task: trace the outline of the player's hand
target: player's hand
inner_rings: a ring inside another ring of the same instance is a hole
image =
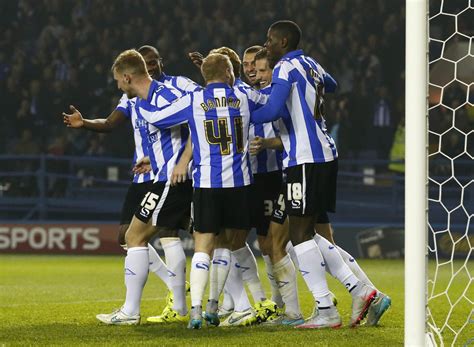
[[[134,174],[142,174],[150,172],[152,168],[151,167],[151,163],[149,157],[144,157],[137,161],[137,162],[133,168],[132,170]]]
[[[201,67],[203,59],[204,59],[203,55],[199,52],[190,52],[192,53],[188,53],[189,58],[190,58],[194,65],[195,65],[199,68]]]
[[[251,155],[256,155],[261,151],[265,149],[265,139],[257,136],[250,142],[249,151]]]
[[[171,186],[175,186],[179,183],[183,183],[187,180],[188,165],[180,160],[176,165],[174,169],[173,170],[171,177]]]
[[[80,112],[72,105],[70,105],[70,111],[73,113],[68,114],[64,112],[62,113],[63,117],[63,121],[66,126],[68,127],[75,128],[79,128],[83,127],[84,123],[83,118]]]

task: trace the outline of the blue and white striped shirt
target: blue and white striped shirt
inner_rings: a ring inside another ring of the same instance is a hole
[[[130,119],[132,125],[135,145],[133,164],[134,165],[144,157],[149,156],[148,139],[148,124],[142,117],[138,115],[135,109],[137,98],[129,99],[126,94],[123,94],[116,109],[122,112],[126,117]],[[153,172],[142,174],[135,174],[133,178],[133,183],[141,183],[153,180],[155,176]]]
[[[223,188],[247,186],[252,183],[252,177],[248,152],[248,134],[250,114],[256,107],[256,105],[264,102],[262,94],[250,89],[242,89],[236,86],[233,88],[224,83],[211,83],[203,90],[187,94],[166,108],[158,110],[150,106],[140,105],[140,112],[148,122],[160,128],[167,128],[188,122],[191,133],[194,163],[193,176],[193,186],[197,188]]]
[[[252,172],[254,174],[258,174],[276,171],[282,169],[282,155],[281,151],[267,149],[259,152],[256,156],[252,155],[250,156]],[[256,138],[254,137],[269,138],[273,138],[279,136],[278,123],[275,121],[270,123],[255,124],[251,123],[249,130],[249,142]],[[259,92],[267,96],[271,94],[271,86],[267,86]]]
[[[337,151],[334,141],[329,135],[321,109],[324,92],[333,92],[337,85],[334,79],[313,59],[304,55],[302,50],[296,50],[288,53],[277,63],[273,70],[272,83],[273,88],[268,104],[252,114],[252,121],[256,123],[266,122],[280,118],[279,124],[280,136],[284,145],[283,167],[285,168],[306,163],[317,163],[334,161],[337,157]],[[281,91],[285,91],[276,97]]]
[[[181,143],[186,143],[188,134],[188,130],[183,127],[168,130],[161,132],[157,128],[150,125],[137,113],[136,109],[137,97],[129,99],[124,93],[116,109],[121,111],[128,118],[130,118],[134,132],[135,149],[133,162],[134,166],[141,158],[148,156],[151,159],[152,171],[144,174],[134,174],[133,183],[141,183],[156,179],[154,175],[158,172],[157,180],[161,181],[165,181],[169,178],[176,163],[172,161],[171,165],[167,162],[173,158],[178,161],[183,150]],[[167,86],[171,86],[173,96],[161,88],[159,93],[153,96],[153,100],[147,100],[152,101],[155,106],[164,107],[184,93],[202,88],[191,80],[185,77],[179,76],[169,76],[162,73],[158,81]],[[156,81],[154,81],[150,88],[149,97],[151,97],[151,89],[156,90]],[[160,147],[161,143],[164,147],[164,152]]]

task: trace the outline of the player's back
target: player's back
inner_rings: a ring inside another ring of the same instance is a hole
[[[193,155],[195,168],[193,174],[194,186],[200,188],[220,188],[245,186],[251,184],[251,174],[248,153],[248,135],[250,112],[255,106],[257,96],[253,95],[249,98],[248,94],[238,88],[233,88],[224,83],[211,83],[204,90],[192,93],[193,97],[193,116],[189,123],[193,145]]]

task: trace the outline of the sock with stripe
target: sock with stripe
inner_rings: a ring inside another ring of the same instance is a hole
[[[149,256],[149,271],[152,272],[160,278],[167,286],[168,290],[172,290],[170,283],[170,278],[167,267],[155,249],[151,244],[148,244]]]
[[[181,315],[187,315],[185,279],[186,281],[186,258],[181,240],[178,238],[163,238],[159,240],[162,243],[169,275],[170,283],[173,293],[173,309],[177,311]]]
[[[313,237],[320,250],[327,268],[328,272],[348,289],[352,293],[357,286],[359,279],[355,276],[351,270],[344,261],[342,257],[336,247],[326,239],[317,234]]]
[[[202,302],[204,294],[207,284],[209,276],[210,262],[210,256],[206,253],[200,252],[196,252],[193,256],[191,264],[190,276],[191,294],[191,301],[192,307],[198,306],[202,306]]]
[[[349,267],[358,279],[367,285],[375,289],[377,289],[376,288],[354,258],[346,251],[340,247],[336,245],[336,247],[338,250],[344,261]]]
[[[294,265],[289,255],[287,255],[279,261],[273,265],[273,272],[275,280],[282,297],[283,301],[285,304],[285,312],[288,317],[293,318],[301,318],[301,312],[298,297],[298,292],[296,284],[296,273]]]
[[[121,311],[128,315],[135,315],[140,313],[140,304],[144,285],[145,285],[148,275],[149,264],[148,247],[133,247],[127,249],[127,255],[125,258],[125,271],[126,299]]]
[[[318,304],[318,309],[325,309],[330,308],[333,304],[330,297],[325,275],[325,263],[320,251],[315,241],[312,239],[294,246],[294,249],[299,262],[299,268],[302,275],[315,300]]]
[[[222,306],[226,309],[230,309],[233,308],[234,310],[239,312],[244,311],[251,307],[244,285],[242,277],[242,273],[239,265],[235,256],[232,251],[231,258],[231,264],[225,286],[225,290],[227,291],[230,298],[227,303],[224,299]],[[229,300],[233,301],[231,305],[229,305]]]
[[[219,297],[224,287],[226,280],[228,276],[230,267],[231,259],[231,250],[224,248],[218,248],[214,250],[214,252],[210,273],[210,281],[209,302],[213,302],[212,309],[205,309],[208,311],[214,312],[217,308],[217,302],[219,301]]]
[[[267,275],[269,279],[271,286],[272,296],[272,300],[276,303],[279,308],[283,307],[284,303],[277,283],[275,279],[274,274],[273,265],[271,261],[270,256],[266,255],[261,256],[263,257],[265,263]]]
[[[249,291],[250,291],[255,302],[266,300],[266,296],[260,281],[257,269],[256,259],[247,243],[244,247],[233,252],[241,268],[243,281],[248,287]]]

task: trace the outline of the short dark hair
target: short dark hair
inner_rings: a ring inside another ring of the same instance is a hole
[[[155,53],[158,57],[161,57],[158,50],[154,47],[150,45],[143,45],[137,50],[141,55],[145,55],[151,52]]]
[[[293,50],[296,49],[301,39],[302,34],[301,30],[298,25],[294,22],[289,20],[281,20],[274,23],[270,26],[270,30],[278,32],[283,38],[287,38],[289,48]]]
[[[264,47],[263,49],[259,50],[256,54],[254,58],[255,60],[266,59],[267,59],[267,51]]]
[[[244,51],[244,55],[247,54],[256,53],[262,49],[263,49],[263,47],[259,45],[256,45],[249,47]]]

